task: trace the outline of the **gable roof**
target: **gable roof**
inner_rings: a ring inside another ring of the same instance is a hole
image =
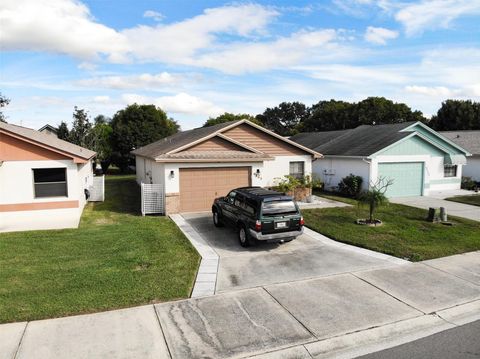
[[[49,150],[67,155],[69,157],[76,157],[84,160],[88,160],[95,156],[95,152],[83,147],[71,143],[57,138],[57,137],[28,128],[11,124],[0,122],[0,131],[4,132],[18,139],[33,143]]]
[[[471,153],[475,155],[480,155],[480,130],[465,130],[463,131],[439,131],[439,133],[460,146],[466,149]]]
[[[47,129],[48,130],[51,132],[57,133],[58,132],[58,128],[55,127],[50,125],[51,124],[47,124],[43,126],[37,131],[41,132]]]
[[[302,150],[316,157],[321,157],[322,155],[316,151],[281,136],[273,132],[251,122],[247,120],[238,120],[223,123],[208,127],[203,127],[181,132],[134,150],[131,152],[132,154],[149,158],[156,160],[163,160],[169,158],[176,158],[171,156],[180,151],[185,150],[194,145],[202,142],[212,137],[217,136],[222,138],[259,155],[258,158],[271,159],[273,158],[257,150],[232,139],[222,133],[230,129],[238,126],[242,124],[247,124]],[[246,155],[250,152],[243,152]]]
[[[368,156],[410,135],[412,132],[400,132],[416,122],[404,122],[404,123],[381,125],[362,125],[353,129],[334,131],[302,133],[290,137],[292,140],[309,147],[325,155],[348,156]]]

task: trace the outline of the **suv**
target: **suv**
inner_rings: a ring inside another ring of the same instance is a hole
[[[220,227],[227,223],[234,226],[238,229],[238,238],[241,246],[246,247],[253,243],[256,240],[262,241],[285,242],[292,240],[303,233],[304,220],[298,207],[291,197],[281,193],[259,187],[244,187],[232,190],[226,197],[220,197],[215,199],[212,207],[213,221],[215,226]]]

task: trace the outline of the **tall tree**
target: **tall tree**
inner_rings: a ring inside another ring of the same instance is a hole
[[[10,102],[10,99],[9,99],[0,93],[0,109],[7,106]],[[5,116],[3,113],[3,111],[0,111],[0,122],[6,122]]]
[[[245,119],[251,121],[255,123],[259,122],[252,116],[248,114],[236,114],[225,112],[225,113],[214,118],[211,117],[204,123],[203,127],[207,127],[227,122],[240,120]]]
[[[436,130],[480,130],[480,103],[469,100],[450,100],[443,102],[441,107],[435,116],[434,115],[428,124]]]
[[[62,121],[58,127],[57,136],[60,139],[67,141],[69,141],[70,136],[70,132],[68,128],[68,126],[66,122]]]
[[[321,101],[311,107],[310,116],[299,124],[298,129],[303,132],[324,131],[346,129],[355,127],[357,123],[354,119],[352,115],[354,105],[350,103],[331,99],[328,101]]]
[[[283,102],[273,108],[267,108],[263,113],[256,116],[257,120],[261,122],[263,126],[275,132],[280,135],[285,136],[293,135],[297,132],[296,128],[301,122],[306,120],[309,116],[309,110],[303,103],[297,102]]]
[[[80,146],[88,148],[92,148],[92,138],[91,133],[92,125],[89,119],[88,112],[83,109],[79,109],[76,105],[74,108],[72,128],[69,134],[69,141]]]
[[[113,132],[112,138],[113,156],[113,161],[122,171],[126,171],[129,165],[133,164],[134,158],[130,153],[133,150],[178,132],[179,126],[176,121],[167,117],[166,113],[162,110],[154,105],[139,105],[135,103],[119,111],[113,116],[111,124]]]
[[[97,154],[96,158],[100,163],[103,173],[106,173],[111,162],[112,150],[112,138],[113,130],[110,123],[112,120],[103,115],[99,115],[94,118],[94,124],[91,130],[92,145],[91,149],[95,151]]]

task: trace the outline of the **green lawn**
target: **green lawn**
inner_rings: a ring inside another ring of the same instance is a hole
[[[71,315],[164,301],[188,297],[194,281],[200,257],[177,227],[170,219],[162,217],[140,217],[139,212],[139,190],[132,176],[109,176],[106,181],[106,201],[102,203],[90,203],[85,208],[79,229],[6,233],[0,234],[0,322],[22,321]]]
[[[480,194],[475,194],[477,195],[456,196],[448,198],[445,200],[456,202],[467,204],[471,205],[480,206]]]
[[[376,216],[384,222],[383,226],[373,228],[353,223],[358,218],[366,218],[368,214],[367,208],[358,207],[353,199],[346,201],[355,204],[351,207],[303,210],[302,212],[307,226],[316,231],[338,241],[381,252],[401,258],[406,258],[412,261],[418,261],[451,255],[471,251],[480,250],[480,222],[448,216],[455,225],[447,226],[437,223],[430,223],[426,221],[427,211],[422,209],[396,204],[390,204],[380,209]],[[330,195],[329,199],[344,200],[343,198]]]

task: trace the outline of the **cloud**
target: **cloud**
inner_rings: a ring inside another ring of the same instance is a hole
[[[139,75],[125,76],[106,76],[80,80],[75,83],[78,85],[84,87],[118,89],[127,89],[142,88],[155,89],[178,83],[180,80],[180,75],[173,75],[167,72],[163,72],[156,74],[144,73]]]
[[[151,18],[156,21],[162,21],[165,17],[164,15],[159,12],[152,10],[148,10],[144,12],[143,17],[147,18]]]
[[[454,89],[448,88],[444,86],[421,86],[411,85],[405,87],[405,91],[412,93],[433,97],[449,98],[462,97],[476,97],[480,96],[480,84],[473,84],[460,89]]]
[[[93,100],[96,104],[97,103],[105,104],[110,102],[110,97],[108,96],[103,95],[101,96],[95,96]]]
[[[422,32],[427,29],[448,28],[452,21],[462,16],[471,16],[480,14],[480,2],[477,0],[423,0],[418,3],[407,4],[395,14],[395,19],[404,25],[406,33],[410,36]]]
[[[82,70],[92,71],[97,69],[98,65],[91,62],[81,62],[77,67]]]
[[[151,97],[135,94],[126,94],[122,95],[122,100],[127,104],[139,103],[140,104],[154,104],[165,111],[170,113],[193,114],[198,115],[217,116],[225,112],[221,107],[217,106],[210,102],[186,93],[179,93],[173,96]]]
[[[387,40],[394,39],[398,37],[398,32],[393,30],[386,29],[386,28],[368,26],[364,37],[366,41],[376,44],[381,45],[386,45],[387,41]]]
[[[111,62],[124,61],[124,53],[129,49],[126,37],[112,29],[95,21],[86,6],[79,2],[71,0],[3,0],[0,12],[0,37],[2,41],[2,50],[14,50],[43,51],[61,53],[84,59],[91,59],[96,57],[100,54],[106,54]]]

